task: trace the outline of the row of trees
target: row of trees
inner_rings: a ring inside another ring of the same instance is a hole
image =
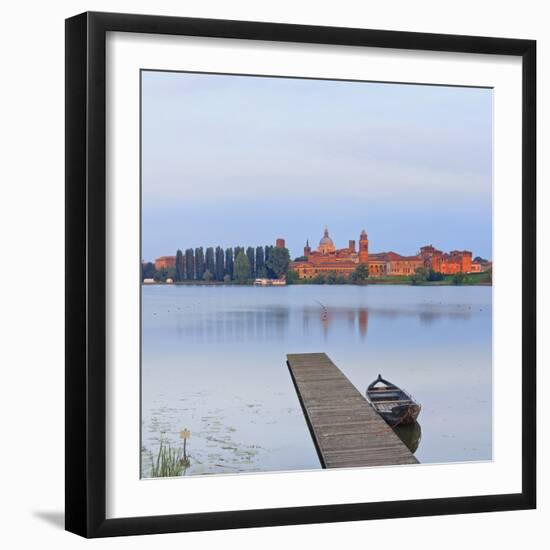
[[[209,247],[204,251],[203,247],[193,249],[177,250],[174,268],[156,270],[154,264],[148,262],[142,266],[142,279],[153,278],[158,281],[163,281],[171,277],[175,282],[190,281],[216,281],[245,283],[253,278],[280,278],[286,274],[290,260],[288,249],[269,246],[261,247],[237,247],[224,249],[219,246],[215,248]]]
[[[177,251],[175,267],[156,270],[154,264],[150,262],[142,264],[142,279],[152,278],[158,281],[165,281],[169,278],[177,282],[190,280],[234,282],[243,284],[255,278],[278,278],[285,277],[287,284],[364,284],[368,281],[369,273],[367,265],[361,264],[349,275],[340,274],[335,271],[320,273],[310,279],[300,279],[297,272],[289,269],[289,254],[287,248],[266,247],[248,248],[239,247],[224,249],[220,247],[207,249],[204,255],[202,247],[194,250]],[[410,278],[412,285],[442,281],[447,278],[455,285],[474,283],[492,283],[492,270],[470,276],[464,273],[458,273],[450,277],[421,267]]]
[[[473,283],[492,283],[492,269],[489,269],[488,271],[474,275],[468,274],[461,272],[454,274],[450,280],[455,285],[459,285]],[[418,268],[413,276],[411,276],[411,281],[413,285],[428,282],[432,282],[443,281],[446,277],[441,273],[430,269],[422,268]]]

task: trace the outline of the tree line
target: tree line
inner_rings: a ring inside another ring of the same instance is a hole
[[[449,281],[456,285],[479,283],[492,283],[492,268],[485,272],[474,274],[459,272],[452,275],[445,275],[432,269],[427,269],[422,267],[416,269],[415,274],[410,277],[412,285],[414,285],[444,281]]]
[[[175,282],[194,281],[204,281],[235,282],[243,284],[255,278],[280,278],[286,275],[290,260],[289,251],[285,248],[278,248],[272,245],[265,246],[224,248],[220,247],[196,248],[189,248],[185,250],[178,249],[176,253],[175,266],[157,270],[152,262],[142,263],[142,280],[150,278],[160,282],[170,278]]]

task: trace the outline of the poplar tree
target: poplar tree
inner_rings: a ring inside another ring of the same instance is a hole
[[[225,272],[224,259],[224,250],[220,246],[216,247],[215,260],[215,272],[216,280],[223,281],[224,276]]]
[[[197,280],[202,280],[204,275],[205,269],[205,265],[203,247],[195,248],[195,268],[196,276]]]
[[[231,278],[229,279],[233,279],[234,262],[233,261],[233,251],[231,248],[227,248],[225,252],[225,273]]]
[[[194,258],[193,249],[187,249],[185,254],[186,258],[186,278],[189,280],[193,280],[195,277],[195,265]]]
[[[259,245],[256,249],[256,277],[263,278],[267,277],[267,272],[265,266],[264,252],[264,248]]]
[[[248,258],[244,252],[241,249],[236,257],[234,268],[235,279],[238,283],[242,284],[246,283],[249,277],[250,270],[250,266]]]
[[[248,258],[250,266],[250,277],[253,278],[255,277],[255,253],[254,248],[249,246],[247,249],[246,254]]]
[[[206,270],[210,272],[212,276],[215,272],[214,249],[211,246],[206,249],[206,257],[205,264]]]
[[[176,254],[175,273],[175,281],[178,282],[182,281],[185,277],[185,269],[183,255],[182,250],[178,249]]]
[[[267,277],[272,278],[274,278],[278,276],[275,274],[271,268],[270,263],[270,256],[274,248],[272,245],[266,245],[265,248],[265,259],[266,273]]]

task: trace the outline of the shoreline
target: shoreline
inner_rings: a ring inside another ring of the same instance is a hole
[[[492,282],[465,282],[457,284],[451,281],[418,282],[413,284],[411,281],[390,281],[386,280],[380,281],[373,280],[366,283],[360,284],[353,283],[333,284],[324,283],[320,284],[312,283],[297,283],[281,285],[256,285],[252,282],[248,283],[240,283],[217,281],[212,282],[196,281],[189,281],[169,283],[161,281],[153,283],[147,283],[141,282],[141,286],[147,287],[162,286],[224,286],[247,287],[270,288],[277,287],[282,288],[286,287],[313,286],[347,286],[364,287],[381,285],[394,286],[429,287],[454,286],[458,287],[471,286],[480,286],[493,287]]]

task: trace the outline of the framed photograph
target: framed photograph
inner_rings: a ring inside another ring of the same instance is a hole
[[[87,12],[66,20],[66,529],[80,535],[94,537],[526,509],[535,507],[536,360],[535,107],[536,44],[530,40]]]

